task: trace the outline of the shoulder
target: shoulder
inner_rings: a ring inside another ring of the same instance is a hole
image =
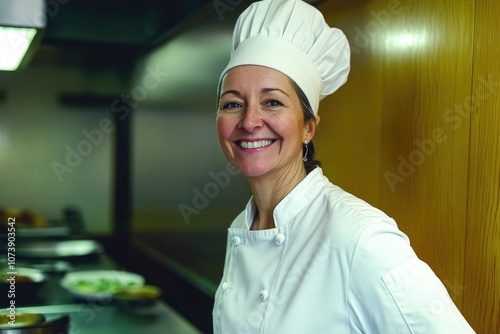
[[[310,204],[316,212],[322,212],[331,217],[331,220],[338,220],[338,222],[343,222],[350,225],[362,224],[363,225],[372,222],[379,221],[383,221],[389,224],[396,225],[394,220],[381,210],[377,208],[360,198],[332,183],[327,177],[323,175],[320,168],[311,179],[310,193],[314,194]]]
[[[306,215],[313,217],[315,222],[321,230],[332,238],[338,244],[352,249],[355,247],[364,246],[375,238],[388,235],[402,239],[404,242],[409,243],[408,239],[405,234],[400,231],[395,220],[381,210],[330,182],[322,184],[322,189],[308,207]]]
[[[358,197],[331,183],[324,186],[321,196],[329,208],[331,209],[335,216],[339,216],[357,222],[364,222],[383,221],[393,225],[395,225],[395,221],[384,212]]]
[[[351,269],[356,269],[358,265],[362,274],[371,269],[379,277],[384,273],[415,256],[408,237],[398,227],[396,221],[381,210],[371,205],[365,201],[345,191],[339,187],[330,183],[319,196],[320,206],[325,207],[325,218],[327,222],[326,227],[331,237],[337,244],[342,245],[348,250],[352,265]]]

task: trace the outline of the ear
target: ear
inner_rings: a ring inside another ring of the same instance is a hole
[[[305,134],[304,139],[306,139],[309,143],[314,138],[316,131],[317,128],[320,121],[320,117],[318,114],[315,119],[308,121],[305,125]]]

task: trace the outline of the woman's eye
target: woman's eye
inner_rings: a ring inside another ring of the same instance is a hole
[[[283,106],[283,103],[282,102],[278,100],[273,99],[268,101],[267,100],[266,105],[269,107],[276,107]]]
[[[223,110],[228,109],[236,109],[242,106],[239,103],[235,102],[229,102],[224,104],[223,104],[222,108]]]

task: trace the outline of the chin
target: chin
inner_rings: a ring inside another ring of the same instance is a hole
[[[255,177],[260,176],[268,172],[268,168],[263,166],[259,166],[239,165],[238,168],[242,174],[248,177]]]

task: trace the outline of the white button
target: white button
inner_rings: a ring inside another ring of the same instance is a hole
[[[224,291],[228,289],[229,288],[229,284],[227,282],[223,282],[222,287],[222,288]]]
[[[286,238],[284,234],[282,233],[278,233],[275,237],[275,241],[277,245],[282,245],[284,242]]]
[[[231,241],[231,242],[233,246],[237,246],[241,244],[241,238],[238,236],[234,236]]]
[[[269,292],[268,291],[264,289],[265,290],[261,290],[259,296],[260,300],[264,302],[265,301],[266,301],[269,295]]]

